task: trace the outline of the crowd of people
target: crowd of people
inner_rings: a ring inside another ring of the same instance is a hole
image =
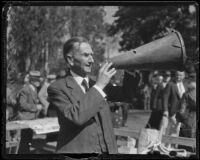
[[[150,99],[150,108],[152,112],[146,127],[147,128],[158,129],[156,130],[162,131],[162,134],[173,136],[179,136],[183,137],[196,138],[196,76],[195,72],[187,74],[183,71],[175,71],[173,72],[167,71],[163,72],[156,72],[156,78],[155,83],[150,93]],[[176,148],[180,146],[174,145],[166,144],[166,147],[171,148]],[[188,148],[187,149],[194,152],[194,149]],[[185,148],[182,146],[180,147]]]
[[[41,78],[41,73],[38,71],[31,71],[24,79],[24,83],[19,90],[13,93],[12,88],[7,87],[7,100],[6,117],[8,121],[15,120],[29,120],[46,117],[53,117],[57,115],[60,127],[60,131],[57,140],[57,153],[86,153],[90,152],[105,153],[117,153],[117,147],[114,136],[113,127],[114,123],[109,116],[108,102],[130,102],[138,89],[141,79],[139,73],[132,74],[127,70],[125,72],[122,86],[109,85],[109,81],[116,72],[115,68],[110,69],[112,63],[106,63],[102,65],[97,76],[96,82],[89,78],[87,74],[91,72],[91,68],[93,61],[93,52],[87,40],[80,37],[76,37],[67,41],[64,46],[64,57],[70,69],[68,73],[62,75],[61,77],[54,74],[48,74],[45,78]],[[172,72],[168,71],[161,71],[163,72],[153,71],[149,78],[149,83],[143,85],[140,91],[143,96],[143,105],[145,110],[151,110],[152,112],[146,128],[152,128],[162,130],[164,134],[175,136],[182,136],[196,138],[196,79],[195,75],[189,75],[187,79],[184,71],[179,71]],[[22,139],[20,143],[19,153],[29,153],[29,147],[33,134],[32,130],[26,129],[21,132]],[[126,126],[128,105],[125,105],[123,112],[124,117],[123,126]]]

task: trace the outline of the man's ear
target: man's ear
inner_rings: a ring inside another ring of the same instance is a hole
[[[73,55],[67,55],[66,58],[67,63],[71,66],[75,65],[74,64],[74,60],[72,56]]]

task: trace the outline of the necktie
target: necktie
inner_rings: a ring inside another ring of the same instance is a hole
[[[82,85],[85,89],[85,91],[86,93],[89,89],[87,81],[84,79],[83,78]]]

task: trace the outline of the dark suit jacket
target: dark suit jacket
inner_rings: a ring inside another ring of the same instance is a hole
[[[180,106],[180,99],[181,99],[178,89],[177,85],[175,81],[170,81],[172,82],[169,82],[165,88],[163,95],[163,103],[164,111],[169,111],[169,115],[170,117],[174,115],[178,110]],[[183,82],[184,88],[185,86],[185,91],[187,91],[187,83],[185,82]]]
[[[163,101],[164,87],[160,84],[159,84],[156,89],[155,92],[154,96],[152,102],[153,100],[152,104],[153,102],[152,106],[153,104],[153,109],[160,110],[158,111],[163,111],[164,110],[163,106],[163,102],[161,101]]]
[[[105,140],[106,145],[110,154],[114,154],[117,153],[117,147],[112,125],[110,111],[109,107],[106,100],[102,96],[97,90],[93,87],[94,81],[90,80],[90,87],[89,91],[85,95],[72,76],[70,74],[65,78],[57,81],[51,84],[48,88],[48,94],[50,102],[53,105],[57,112],[60,129],[57,145],[57,153],[94,153],[98,142],[97,143],[98,138],[97,135],[96,124],[93,119],[98,112],[100,113],[100,118],[102,130]],[[137,83],[139,82],[137,78],[133,79],[131,76],[125,76],[128,77],[124,79],[125,83],[124,87],[120,88],[119,87],[113,88],[110,84],[104,89],[108,96],[107,99],[111,100],[126,100],[131,97],[125,96],[130,90],[130,88],[135,88]],[[128,87],[127,91],[124,89]],[[134,80],[136,82],[134,85]]]
[[[160,130],[160,125],[163,115],[164,108],[163,107],[163,99],[164,87],[160,84],[159,84],[156,89],[153,90],[153,93],[151,99],[152,97],[151,101],[152,105],[152,112],[150,117],[146,126],[146,128],[150,128]]]
[[[29,85],[25,85],[20,91],[17,97],[18,114],[17,119],[20,120],[29,120],[34,119],[36,118],[37,108],[36,106],[37,102],[37,92],[34,92]]]

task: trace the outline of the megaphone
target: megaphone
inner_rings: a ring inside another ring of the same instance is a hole
[[[111,61],[116,69],[127,69],[132,68],[142,70],[183,70],[186,59],[187,58],[185,49],[184,42],[181,35],[178,31],[173,31],[164,37],[156,40],[132,50],[128,51],[123,54],[110,58],[109,61]]]

